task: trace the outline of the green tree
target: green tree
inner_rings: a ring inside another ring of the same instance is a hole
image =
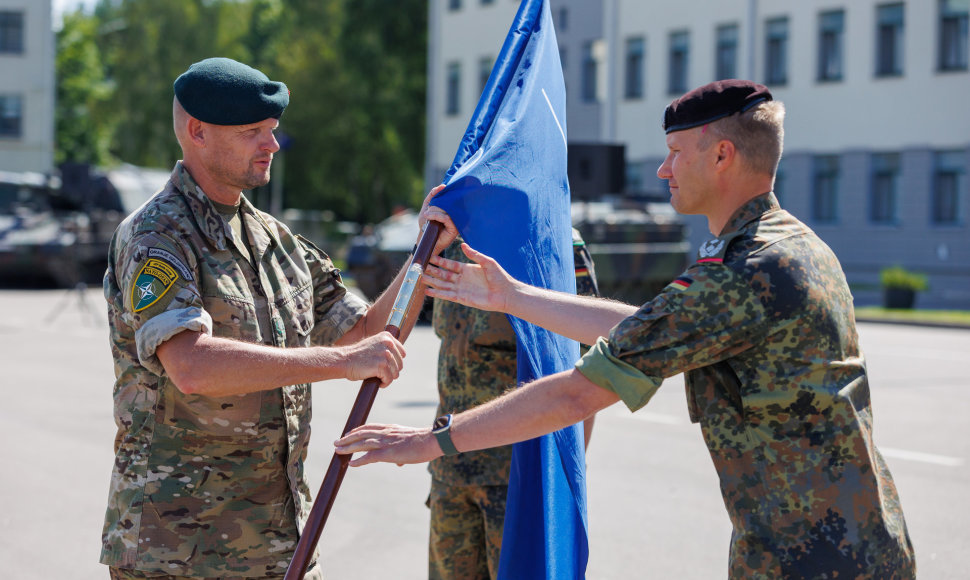
[[[120,160],[141,166],[168,167],[181,156],[171,128],[172,83],[190,64],[215,55],[234,58],[263,70],[272,78],[284,81],[291,90],[291,103],[281,121],[280,134],[290,138],[292,145],[274,168],[285,183],[285,206],[331,210],[340,218],[372,223],[386,217],[398,205],[418,206],[423,194],[426,15],[425,0],[214,0],[101,0],[90,19],[98,53],[85,57],[90,78],[98,79],[99,113],[88,118],[102,144],[109,135],[110,153]],[[59,152],[68,155],[84,142],[66,126],[59,129]],[[73,92],[64,96],[63,105],[69,110],[85,100]],[[90,157],[102,164],[106,157]]]
[[[58,165],[65,162],[86,163],[94,165],[104,165],[111,162],[110,148],[113,128],[109,117],[105,116],[105,106],[111,94],[110,86],[106,81],[101,63],[102,56],[97,44],[97,19],[80,11],[64,15],[62,28],[56,34],[56,137],[55,160]]]
[[[372,223],[388,216],[396,206],[417,206],[421,199],[423,184],[425,54],[426,38],[426,5],[423,1],[401,0],[390,10],[386,2],[375,0],[293,0],[283,26],[287,49],[277,51],[282,77],[291,88],[291,103],[283,119],[282,130],[294,139],[292,148],[287,151],[286,174],[287,203],[296,207],[330,209],[343,218]]]

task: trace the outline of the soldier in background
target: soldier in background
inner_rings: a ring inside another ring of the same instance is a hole
[[[772,191],[783,144],[784,109],[763,85],[731,79],[701,86],[669,104],[664,120],[668,153],[657,174],[669,184],[672,206],[680,213],[705,215],[715,238],[701,247],[697,261],[657,296],[640,307],[537,289],[513,280],[490,258],[463,246],[476,265],[437,259],[425,276],[430,295],[489,310],[499,310],[583,342],[596,342],[573,369],[537,380],[473,410],[454,416],[446,430],[364,425],[337,442],[338,453],[369,451],[350,465],[384,461],[409,464],[441,456],[443,447],[466,451],[521,441],[559,429],[621,400],[633,411],[646,405],[666,377],[685,372],[688,410],[700,427],[720,479],[720,490],[733,527],[728,574],[732,579],[819,578],[913,579],[916,575],[915,558],[894,481],[874,443],[868,376],[856,329],[852,297],[837,258],[812,230],[780,207]]]
[[[228,58],[212,58],[194,64],[174,82],[173,125],[183,154],[165,187],[119,226],[112,240],[104,290],[108,304],[111,347],[115,363],[114,410],[117,427],[114,464],[102,540],[101,562],[109,566],[111,578],[282,578],[312,504],[303,470],[310,435],[310,383],[339,377],[354,380],[378,377],[384,387],[399,375],[405,353],[400,342],[383,330],[403,275],[371,306],[347,291],[336,268],[324,252],[268,214],[255,209],[241,192],[268,183],[273,155],[280,148],[273,134],[290,97],[287,88],[258,71]],[[436,216],[448,225],[435,250],[448,246],[457,232],[440,210],[426,207],[435,190],[426,199],[421,219]],[[312,561],[307,578],[321,577]]]
[[[513,446],[503,446],[434,459],[428,468],[432,476],[428,505],[430,509],[429,580],[493,580],[497,577]],[[439,416],[464,411],[486,402],[500,395],[517,382],[516,337],[508,318],[502,313],[479,310],[444,300],[434,300],[432,320],[435,332],[441,340],[438,361]],[[573,229],[573,242],[577,295],[599,296],[592,259],[580,234]],[[442,256],[459,261],[468,261],[461,252],[458,240],[442,252]],[[588,447],[594,416],[584,422],[585,443]]]

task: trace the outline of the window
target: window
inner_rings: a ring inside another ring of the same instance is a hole
[[[597,102],[597,83],[598,67],[595,52],[595,46],[593,42],[586,42],[583,47],[581,81],[581,98],[583,102],[590,103]]]
[[[939,225],[955,225],[959,223],[960,197],[964,182],[966,151],[945,151],[935,153],[934,164],[935,168],[934,177],[932,203],[932,223]]]
[[[839,172],[839,159],[835,156],[817,156],[814,161],[814,184],[812,200],[812,217],[815,222],[821,224],[834,224],[837,220],[837,188]]]
[[[494,0],[480,0],[480,3],[483,5],[493,4]]]
[[[716,31],[715,78],[719,80],[737,78],[738,38],[738,26],[734,24],[719,26]]]
[[[18,54],[23,53],[23,13],[12,11],[0,11],[0,53],[7,53]]]
[[[877,6],[876,51],[875,75],[880,77],[885,76],[898,76],[903,74],[903,50],[904,16],[903,4],[889,4]]]
[[[561,7],[558,11],[558,31],[566,31],[568,28],[568,17],[569,15],[567,7]]]
[[[645,45],[643,37],[627,38],[626,45],[625,78],[624,91],[625,98],[630,99],[638,99],[643,97],[644,93],[644,79]]]
[[[453,62],[448,65],[446,81],[446,114],[451,115],[457,115],[460,111],[460,94],[461,72],[461,66],[459,62]]]
[[[448,9],[451,11],[456,11],[461,9],[461,0],[449,0],[448,5]]]
[[[13,95],[0,95],[0,138],[17,138],[21,137],[22,131],[22,119],[23,115],[22,106],[22,97]]]
[[[872,177],[869,210],[870,221],[875,224],[894,224],[898,223],[897,207],[898,203],[898,186],[900,170],[900,158],[898,154],[890,153],[872,155]]]
[[[484,57],[479,60],[479,90],[483,91],[487,83],[493,67],[494,60],[490,57]]]
[[[817,77],[819,81],[840,81],[843,77],[843,48],[844,26],[844,12],[840,10],[821,13],[819,19],[819,44]]]
[[[669,41],[668,86],[668,93],[678,95],[686,92],[688,88],[687,83],[689,48],[689,33],[685,31],[671,33]]]
[[[778,18],[766,21],[765,83],[771,85],[783,85],[787,83],[787,59],[788,37],[788,18]]]
[[[939,69],[944,71],[951,70],[966,70],[968,66],[968,12],[970,12],[970,2],[966,0],[939,0],[940,22]]]

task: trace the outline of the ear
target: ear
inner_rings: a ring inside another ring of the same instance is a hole
[[[737,153],[735,146],[730,140],[723,139],[716,144],[716,151],[717,157],[715,162],[716,170],[719,171],[725,170],[733,165],[736,159]]]
[[[194,117],[189,117],[187,124],[187,133],[190,140],[194,145],[200,148],[204,148],[206,140],[206,131],[203,123]]]

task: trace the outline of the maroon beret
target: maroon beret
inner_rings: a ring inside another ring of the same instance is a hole
[[[690,91],[669,104],[664,112],[663,128],[667,134],[703,125],[739,112],[743,112],[762,102],[772,100],[772,96],[767,87],[750,81],[734,79],[713,82]]]

